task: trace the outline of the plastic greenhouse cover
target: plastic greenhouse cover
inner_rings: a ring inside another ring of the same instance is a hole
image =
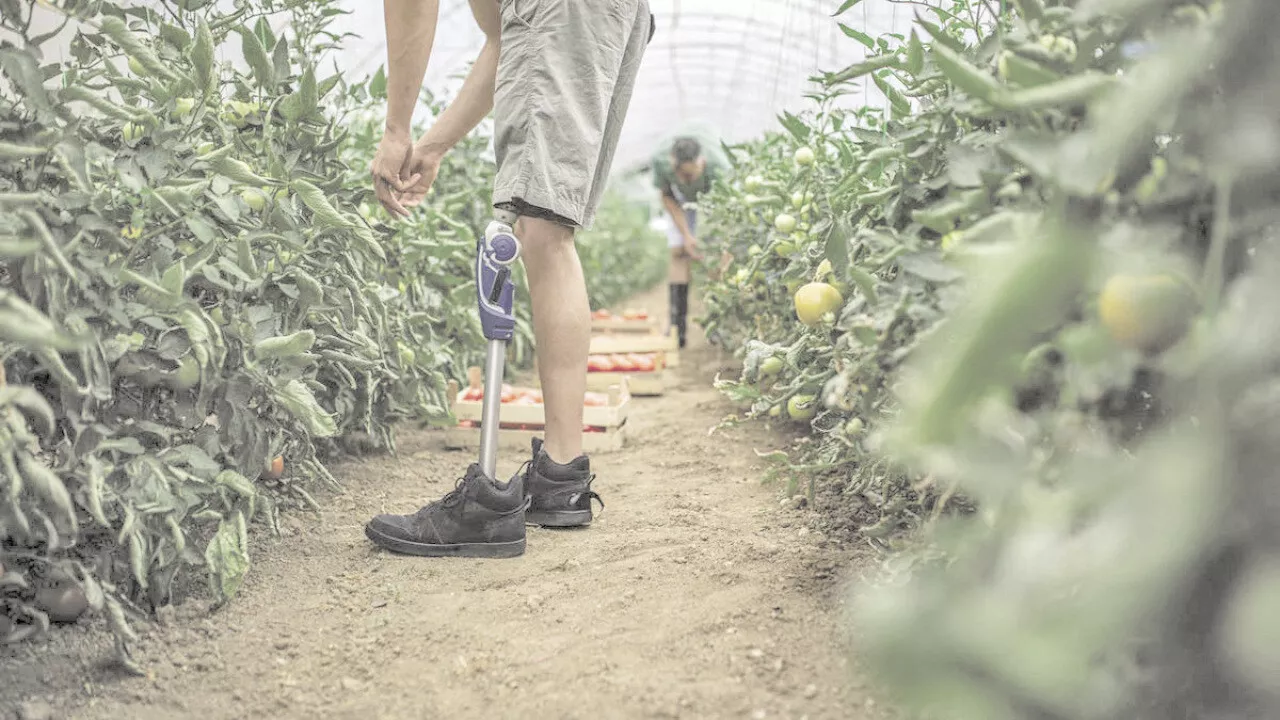
[[[645,56],[615,158],[614,173],[623,173],[644,165],[661,143],[678,133],[691,130],[732,143],[754,137],[777,126],[777,117],[783,110],[798,111],[812,106],[802,95],[811,88],[809,78],[821,71],[837,70],[874,53],[839,29],[841,22],[870,36],[909,32],[914,10],[920,6],[885,0],[864,0],[838,19],[830,16],[840,4],[834,0],[649,0],[658,28]],[[440,21],[426,83],[432,90],[448,95],[454,90],[484,41],[464,0],[445,0],[441,5]],[[361,37],[348,40],[341,65],[361,74],[374,72],[385,60],[381,3],[344,0],[350,30]],[[885,105],[885,98],[868,80],[861,91],[844,98],[843,103]]]
[[[905,3],[888,0],[863,0],[837,19],[830,16],[838,6],[837,0],[649,0],[658,27],[646,52],[613,166],[616,175],[643,167],[660,144],[678,133],[692,130],[733,144],[778,127],[777,118],[782,111],[801,111],[813,106],[803,95],[812,88],[809,78],[822,71],[838,70],[874,53],[841,30],[840,23],[871,37],[910,32],[912,17],[924,2]],[[452,95],[482,45],[483,37],[471,16],[467,0],[442,0],[435,44],[425,83],[436,94]],[[344,68],[354,79],[374,73],[385,61],[386,53],[381,2],[342,0],[338,4],[350,13],[335,20],[334,30],[349,34],[337,56],[325,59],[322,68]],[[885,106],[886,100],[868,79],[858,91],[840,99],[843,104]],[[70,30],[45,50],[49,60],[58,60],[70,38]],[[244,66],[234,42],[222,50],[222,60]],[[36,24],[57,25],[50,11],[44,9]],[[278,14],[272,24],[282,28],[288,18]],[[162,0],[139,0],[135,5],[156,5]],[[217,0],[218,4],[233,8],[234,0]],[[944,5],[946,0],[928,0],[929,4]],[[429,121],[424,108],[418,119]],[[525,3],[538,0],[502,0]]]

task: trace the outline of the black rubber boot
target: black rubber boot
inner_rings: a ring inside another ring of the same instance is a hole
[[[377,515],[366,526],[366,535],[371,541],[393,552],[421,556],[442,556],[500,558],[514,557],[524,554],[526,541],[525,512],[527,505],[522,478],[518,476],[506,484],[499,484],[485,476],[478,464],[473,464],[452,492],[410,515]]]
[[[532,459],[527,463],[522,477],[529,504],[525,516],[526,522],[536,525],[562,528],[587,526],[593,521],[592,504],[593,499],[603,507],[603,500],[589,488],[595,477],[590,470],[589,459],[584,455],[563,466],[553,462],[544,450],[542,440],[536,437],[532,441]]]
[[[687,330],[688,294],[689,287],[687,283],[671,283],[669,287],[670,323],[677,329],[679,346],[682,350],[686,346]]]

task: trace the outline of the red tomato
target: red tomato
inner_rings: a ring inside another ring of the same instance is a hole
[[[656,358],[654,354],[650,353],[633,353],[628,356],[633,365],[635,370],[639,372],[651,372],[655,370],[656,366]]]
[[[611,318],[611,313],[606,309],[601,309],[593,312],[591,317],[594,319],[600,319],[602,320]]]
[[[505,384],[502,386],[501,397],[501,403],[509,403],[516,399],[518,393],[509,385]]]
[[[583,431],[586,433],[601,433],[606,432],[604,428],[593,426],[588,425],[584,425]]]
[[[471,420],[462,420],[458,422],[460,427],[469,428],[475,428],[478,426],[476,422]]]
[[[588,372],[610,372],[615,369],[614,365],[609,356],[603,355],[592,355],[588,357]]]
[[[624,372],[636,371],[635,365],[627,355],[623,354],[612,354],[609,359],[613,363],[615,371]]]
[[[598,407],[607,406],[608,402],[608,396],[602,393],[586,392],[584,399],[584,406],[593,407]]]
[[[483,398],[483,392],[482,388],[472,387],[467,387],[461,394],[460,398],[462,401],[473,402],[480,402]]]

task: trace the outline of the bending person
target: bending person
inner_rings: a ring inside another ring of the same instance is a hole
[[[684,349],[687,339],[688,296],[692,273],[692,262],[703,258],[697,238],[697,212],[695,203],[727,166],[718,155],[705,153],[699,140],[690,136],[682,136],[661,147],[652,160],[654,183],[660,193],[661,201],[672,222],[668,233],[669,261],[669,326],[677,329],[679,346]]]

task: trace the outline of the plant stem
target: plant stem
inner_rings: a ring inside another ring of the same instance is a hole
[[[1221,304],[1221,295],[1223,291],[1226,253],[1230,240],[1230,210],[1233,179],[1224,175],[1217,178],[1216,185],[1214,207],[1214,222],[1209,251],[1206,259],[1202,287],[1206,312],[1211,316],[1217,313]]]

